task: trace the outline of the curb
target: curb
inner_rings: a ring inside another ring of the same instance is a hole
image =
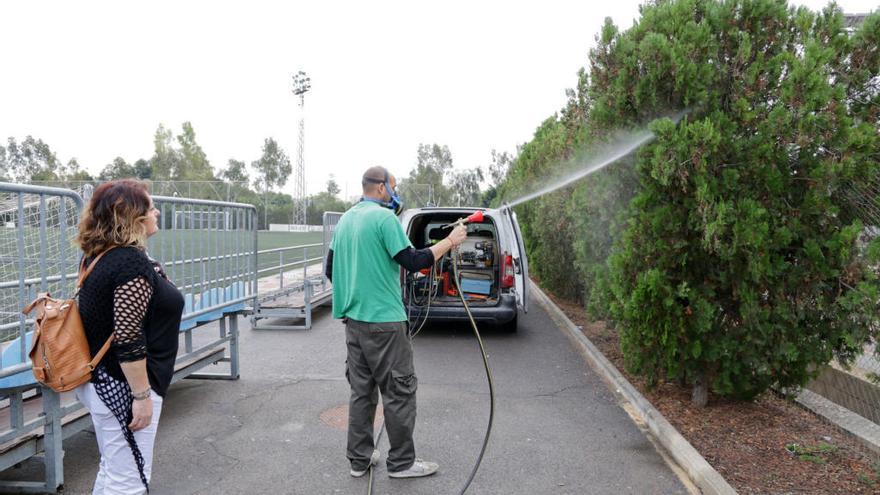
[[[631,385],[628,381],[576,326],[544,293],[536,283],[530,281],[530,288],[538,301],[547,311],[560,329],[579,347],[591,366],[595,370],[604,378],[611,388],[631,405],[634,413],[640,418],[651,433],[668,452],[677,464],[683,469],[694,484],[706,495],[736,495],[737,493],[726,481],[662,415],[650,402]]]
[[[880,426],[873,422],[844,407],[839,405],[808,389],[803,389],[795,399],[798,404],[823,418],[852,436],[863,445],[876,454],[880,454]]]

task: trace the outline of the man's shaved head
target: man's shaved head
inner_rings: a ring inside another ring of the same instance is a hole
[[[389,176],[388,169],[382,166],[376,165],[377,166],[368,168],[366,172],[364,172],[364,176],[361,180],[361,184],[364,188],[364,192],[373,191],[376,187],[385,182],[385,178]]]
[[[362,178],[362,185],[364,194],[374,194],[377,189],[386,181],[386,177],[391,182],[392,177],[386,168],[381,166],[373,166],[366,170]]]

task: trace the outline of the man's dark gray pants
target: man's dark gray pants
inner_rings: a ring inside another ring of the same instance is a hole
[[[416,399],[417,379],[414,371],[412,343],[408,333],[408,322],[369,323],[348,319],[346,325],[347,359],[346,375],[351,387],[349,410],[347,455],[353,470],[367,470],[374,447],[373,427],[377,402],[377,389],[382,392],[385,424],[390,446],[386,464],[389,473],[409,469],[415,459],[413,436],[416,416]]]

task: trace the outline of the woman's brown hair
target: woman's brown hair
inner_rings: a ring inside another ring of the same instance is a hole
[[[96,187],[88,204],[84,210],[79,225],[78,244],[87,256],[95,256],[111,246],[134,246],[144,248],[147,236],[145,222],[149,217],[151,202],[147,182],[131,179],[122,179],[106,182]]]

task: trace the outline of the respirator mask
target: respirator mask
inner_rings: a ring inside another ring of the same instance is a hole
[[[374,202],[392,210],[396,215],[400,215],[403,210],[403,203],[398,194],[397,189],[391,187],[389,174],[385,171],[384,179],[365,178],[366,181],[378,184],[384,184],[390,197],[390,201],[384,201],[363,196],[362,201],[367,201]]]

